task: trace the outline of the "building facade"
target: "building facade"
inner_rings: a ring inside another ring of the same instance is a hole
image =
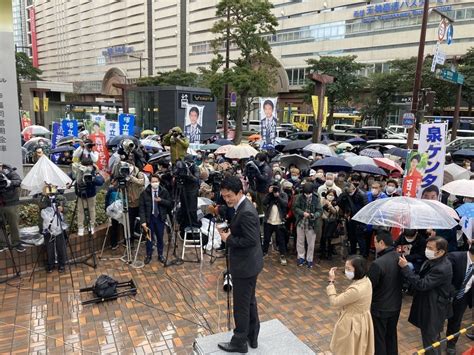
[[[211,41],[214,36],[210,30],[216,19],[215,12],[216,0],[37,0],[33,3],[38,64],[46,80],[73,82],[76,93],[91,93],[116,94],[112,85],[106,85],[106,81],[127,83],[137,79],[141,75],[155,75],[160,71],[169,71],[179,68],[189,71],[197,71],[200,66],[207,66],[213,56]],[[359,62],[368,64],[362,75],[389,70],[387,62],[393,59],[417,56],[423,5],[424,0],[376,0],[368,1],[346,0],[273,0],[274,7],[273,11],[279,22],[277,33],[266,37],[272,46],[274,56],[278,59],[285,70],[281,81],[287,82],[290,92],[299,89],[306,78],[306,60],[326,55],[356,55]],[[430,6],[437,8],[455,20],[453,43],[440,45],[447,56],[461,55],[474,44],[474,1],[462,0],[430,0]],[[437,40],[437,30],[441,15],[435,13],[430,14],[425,54],[432,54]],[[231,49],[231,57],[239,54]]]

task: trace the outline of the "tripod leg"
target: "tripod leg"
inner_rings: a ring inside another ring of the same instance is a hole
[[[110,228],[111,224],[112,223],[110,217],[108,220],[108,224],[105,235],[100,254],[99,259],[102,259],[104,249],[107,241]]]
[[[11,259],[15,274],[13,277],[8,278],[8,277],[4,280],[0,281],[0,283],[3,283],[8,281],[9,280],[20,276],[20,271],[17,266],[16,263],[13,253],[13,246],[12,246],[7,234],[6,227],[3,223],[3,219],[0,219],[0,223],[2,223],[0,226],[0,230],[2,234],[6,244],[9,250],[10,259]]]
[[[31,273],[28,281],[31,282],[32,277],[37,267],[40,257],[45,250],[46,252],[46,239],[44,239],[44,243],[42,249],[41,247],[41,251],[38,254],[35,262]]]

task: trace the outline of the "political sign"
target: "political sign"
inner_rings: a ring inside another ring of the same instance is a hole
[[[134,132],[135,119],[135,115],[131,114],[125,114],[123,113],[118,116],[119,130],[120,135],[128,135],[133,136]]]
[[[74,119],[64,119],[60,121],[62,122],[61,123],[64,136],[73,136],[77,137],[78,135],[78,121]]]

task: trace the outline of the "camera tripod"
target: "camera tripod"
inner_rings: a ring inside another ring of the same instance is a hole
[[[78,203],[80,199],[81,205],[84,211],[84,219],[83,223],[87,230],[88,245],[89,253],[90,255],[80,262],[86,265],[95,269],[97,268],[97,261],[96,252],[94,246],[93,235],[91,223],[90,218],[90,207],[83,187],[78,187],[81,196],[77,196],[74,210],[71,221],[71,226],[76,215],[78,208]],[[92,259],[92,263],[89,262],[89,259]],[[83,201],[86,200],[86,203]]]
[[[8,236],[5,223],[5,222],[0,214],[0,233],[2,234],[1,238],[5,241],[7,245],[10,258],[12,262],[14,272],[14,276],[7,277],[3,280],[0,280],[0,283],[5,283],[20,276],[20,271],[17,267],[13,253],[13,247]]]
[[[128,264],[132,264],[132,250],[130,230],[129,208],[128,193],[127,187],[126,185],[126,181],[119,181],[119,197],[122,201],[122,223],[124,231],[124,235],[125,247],[124,255],[119,259]],[[141,237],[139,243],[137,247],[136,255],[138,254],[138,250],[140,245]]]

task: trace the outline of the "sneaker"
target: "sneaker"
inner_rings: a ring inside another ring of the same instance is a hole
[[[303,266],[305,263],[305,259],[301,258],[298,258],[297,261],[297,266]]]
[[[288,265],[287,264],[287,261],[285,257],[286,256],[281,256],[280,259],[280,264],[284,266]]]
[[[64,273],[65,271],[65,267],[64,266],[60,266],[58,269],[59,274],[60,273]]]
[[[1,246],[0,248],[0,252],[4,252],[4,251],[8,250],[8,247],[4,246]]]
[[[47,267],[46,269],[47,273],[52,273],[54,268],[52,267]]]
[[[146,256],[145,261],[144,259],[144,263],[145,265],[150,263],[152,258],[151,256]]]
[[[313,262],[308,261],[306,262],[308,269],[314,268],[313,267]]]
[[[19,244],[20,245],[15,246],[15,250],[19,253],[25,252],[26,250],[25,246],[24,248],[23,245]]]
[[[163,255],[159,255],[158,257],[158,261],[164,264],[166,261]]]

